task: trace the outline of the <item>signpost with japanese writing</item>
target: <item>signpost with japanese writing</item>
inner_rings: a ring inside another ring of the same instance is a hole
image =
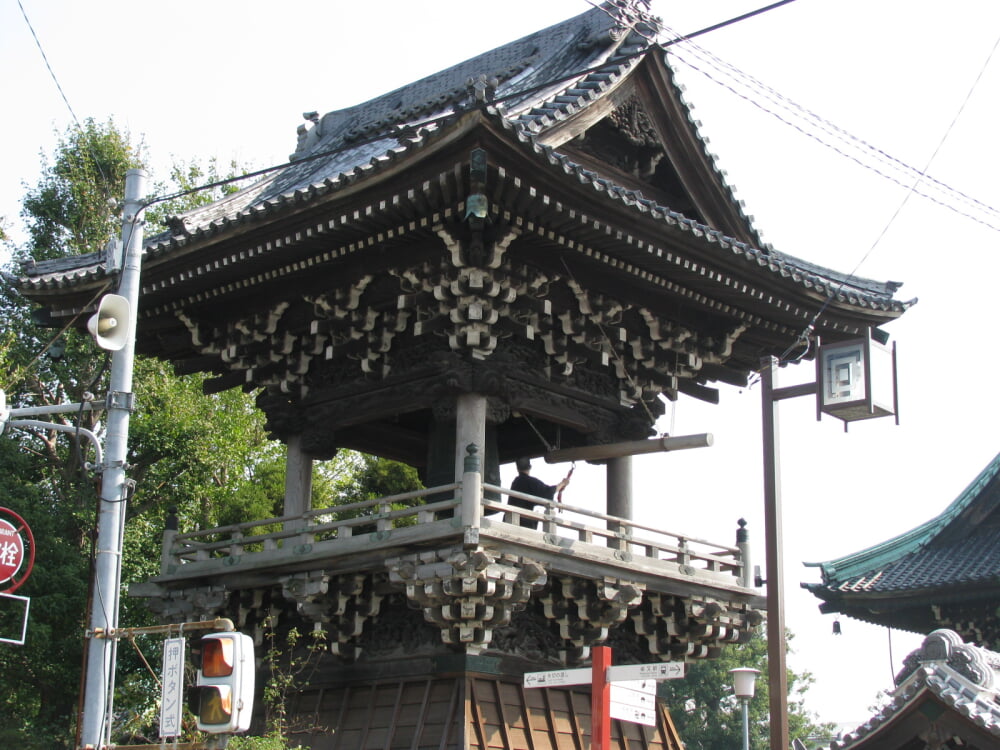
[[[610,714],[611,718],[639,723],[650,726],[656,726],[656,681],[651,679],[645,680],[631,680],[611,683],[610,706]]]
[[[610,722],[611,718],[656,726],[656,683],[661,680],[684,678],[686,665],[682,662],[660,662],[647,664],[611,666],[611,648],[605,646],[598,646],[591,649],[592,669],[567,669],[542,672],[525,673],[523,685],[527,688],[552,687],[591,683],[592,745],[594,750],[610,750]]]
[[[163,654],[160,724],[160,737],[178,737],[182,732],[183,686],[184,678],[185,637],[165,639]]]

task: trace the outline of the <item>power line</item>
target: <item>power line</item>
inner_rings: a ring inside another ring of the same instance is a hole
[[[17,0],[19,8],[50,75],[80,134],[84,135],[85,131],[70,103],[53,69],[37,35],[28,17],[21,0]],[[108,176],[102,166],[101,162],[88,139],[84,139],[85,147],[90,153],[94,165],[105,181],[109,182]]]
[[[808,338],[814,329],[817,322],[837,294],[851,278],[855,277],[859,269],[879,244],[902,211],[911,196],[935,159],[963,113],[1000,43],[1000,37],[998,37],[982,65],[970,88],[954,116],[922,169],[880,233],[849,274],[847,278],[830,291],[823,304],[797,339],[781,357],[782,359],[801,342],[805,341],[807,348],[800,357],[808,351]]]
[[[82,129],[80,122],[75,113],[52,67],[37,35],[20,0],[17,0],[20,10],[29,29],[51,77],[57,88],[65,104],[78,128]]]
[[[817,114],[793,101],[735,66],[720,59],[692,42],[682,49],[673,48],[669,53],[672,58],[781,122],[825,146],[841,156],[908,190],[912,188],[913,177],[928,184],[927,189],[912,189],[915,193],[939,205],[996,231],[1000,231],[1000,210],[968,195],[926,174],[926,168],[922,170],[910,165],[843,129]],[[788,114],[783,114],[770,106],[765,101]],[[725,81],[714,73],[721,74]]]

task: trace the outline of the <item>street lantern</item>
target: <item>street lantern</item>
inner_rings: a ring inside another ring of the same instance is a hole
[[[733,675],[733,682],[735,695],[740,698],[750,699],[754,697],[755,691],[755,685],[756,677],[761,671],[753,668],[741,667],[729,670],[729,673]]]
[[[820,346],[817,358],[817,415],[825,413],[840,419],[846,423],[859,420],[896,415],[898,420],[898,405],[896,391],[896,356],[895,345],[890,349],[870,334],[865,337]]]
[[[728,670],[733,677],[733,682],[735,695],[741,700],[742,708],[743,750],[749,750],[749,700],[754,697],[756,676],[761,672],[755,668],[742,667]]]

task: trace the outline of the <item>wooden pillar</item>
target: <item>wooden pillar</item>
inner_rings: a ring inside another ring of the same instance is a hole
[[[778,413],[778,401],[775,397],[776,373],[779,362],[774,356],[760,359],[761,379],[765,521],[768,672],[770,707],[769,724],[770,750],[786,750],[789,746],[789,734],[787,692],[786,651],[783,586],[782,515],[781,506]]]
[[[606,505],[608,515],[616,516],[624,519],[631,520],[633,515],[632,498],[632,460],[630,455],[609,459],[606,465],[606,490],[607,496]],[[627,550],[627,542],[621,538],[610,540],[610,545],[619,550]],[[621,524],[611,523],[608,530],[618,533],[622,530]]]
[[[478,447],[481,456],[485,456],[486,450],[486,422],[487,400],[486,396],[480,394],[470,393],[457,396],[456,413],[456,429],[454,481],[461,481],[464,473],[464,462],[467,454],[466,449],[469,444],[474,444]]]
[[[633,513],[632,492],[632,463],[631,456],[623,456],[607,460],[606,469],[607,514],[626,519],[632,520]]]
[[[302,440],[301,435],[294,435],[287,441],[286,470],[284,500],[284,515],[301,515],[311,509],[312,481],[312,460],[302,450],[301,444]],[[300,526],[298,522],[291,522],[293,528]]]

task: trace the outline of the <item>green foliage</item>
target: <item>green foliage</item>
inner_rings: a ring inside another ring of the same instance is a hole
[[[260,736],[236,736],[232,738],[227,746],[228,750],[301,750],[302,746],[292,746],[288,744],[288,740],[283,735],[273,732]]]
[[[158,201],[150,206],[145,215],[147,226],[147,234],[154,234],[167,228],[167,221],[169,217],[180,215],[195,208],[212,202],[238,191],[237,183],[228,181],[246,174],[247,170],[242,168],[234,161],[230,162],[227,173],[220,172],[217,159],[213,158],[204,164],[196,160],[175,162],[172,167],[169,183],[157,183],[154,192],[159,195],[167,195],[192,191],[168,201]],[[210,189],[198,189],[202,186],[225,181],[227,183]]]
[[[22,214],[30,239],[29,248],[31,257],[40,260],[101,250],[110,238],[116,236],[118,228],[117,207],[123,196],[125,175],[129,168],[141,166],[127,134],[119,131],[111,119],[103,124],[88,118],[80,128],[70,128],[58,141],[51,165],[45,154],[41,155],[43,173],[38,185],[28,190],[23,202]]]
[[[78,448],[71,433],[11,428],[0,443],[0,492],[5,504],[23,515],[36,533],[38,564],[21,592],[33,598],[26,646],[0,648],[0,723],[7,747],[70,747],[78,698],[98,494],[96,476],[84,466],[95,457],[85,440]],[[253,406],[252,397],[237,390],[206,398],[200,377],[177,378],[165,363],[139,358],[136,363],[133,388],[138,409],[131,419],[129,439],[129,478],[137,482],[128,509],[123,560],[123,582],[144,580],[158,571],[160,542],[168,507],[177,507],[181,518],[202,527],[276,514],[283,491],[282,447],[266,438],[262,416]],[[128,138],[109,121],[101,125],[89,119],[81,129],[71,128],[62,136],[37,185],[26,192],[22,214],[29,240],[22,248],[6,243],[14,260],[43,259],[102,250],[108,240],[121,234],[118,213],[127,169],[139,166]],[[34,322],[30,304],[5,284],[0,287],[0,315],[6,324],[0,334],[0,384],[14,408],[82,402],[88,390],[103,401],[110,357],[96,348],[89,336],[74,329],[60,332]],[[155,696],[154,681],[137,652],[124,646],[119,653],[120,692],[115,704],[123,714],[147,721]],[[92,430],[103,439],[102,412],[83,411],[44,418]],[[151,617],[142,604],[122,596],[121,624],[129,626],[151,624]],[[164,213],[212,200],[211,195],[193,194],[179,204],[162,206]],[[194,161],[174,171],[196,181],[201,168]],[[20,271],[13,263],[5,270],[16,275]],[[214,164],[206,172],[216,177]]]
[[[322,465],[321,470],[329,480],[336,499],[334,504],[343,505],[399,494],[422,488],[417,472],[413,467],[388,459],[350,451],[342,451],[335,459]]]
[[[265,633],[268,648],[265,658],[268,674],[263,693],[267,727],[270,737],[285,738],[290,728],[288,722],[288,702],[292,694],[305,685],[318,666],[319,660],[327,647],[325,631],[317,629],[303,635],[294,626],[280,635],[270,622]]]
[[[0,744],[5,747],[46,748],[67,746],[67,732],[75,712],[83,629],[83,604],[86,600],[89,550],[79,525],[80,515],[72,509],[68,513],[50,500],[43,466],[11,440],[3,439],[0,443],[0,474],[3,478],[3,504],[27,520],[32,529],[36,545],[36,562],[33,572],[17,593],[32,599],[25,646],[0,645],[0,682],[3,697],[0,701]],[[52,740],[63,737],[63,745]]]
[[[767,682],[767,643],[763,634],[757,631],[748,643],[726,648],[720,658],[691,663],[685,679],[666,681],[659,687],[659,696],[665,700],[686,750],[715,750],[719,748],[737,748],[742,746],[742,709],[733,692],[730,670],[737,667],[751,667],[762,671],[756,682],[756,693],[749,706],[750,745],[756,748],[768,747],[769,688]],[[814,680],[808,672],[797,674],[788,669],[788,702],[790,739],[806,740],[817,735],[832,736],[833,725],[819,725],[804,706],[804,694]],[[793,638],[788,632],[786,643]]]

